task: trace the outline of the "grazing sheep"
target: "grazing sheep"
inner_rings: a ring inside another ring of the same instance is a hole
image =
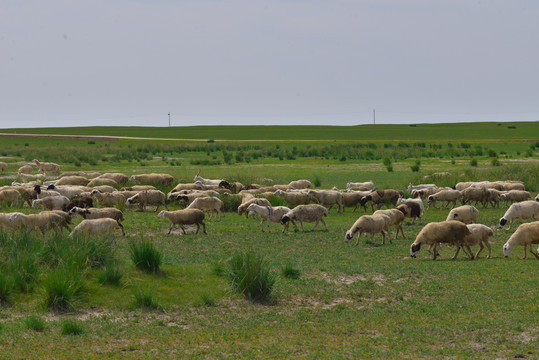
[[[252,211],[257,213],[261,216],[261,221],[260,225],[261,227],[261,231],[264,232],[263,225],[265,220],[267,223],[268,232],[270,232],[270,222],[275,222],[279,223],[282,217],[286,214],[291,211],[288,207],[280,206],[273,207],[269,206],[262,206],[252,203],[246,208],[248,212]],[[289,224],[287,223],[283,228],[282,232],[284,233],[288,228]]]
[[[348,181],[347,185],[346,187],[348,192],[355,190],[363,191],[367,191],[374,190],[374,184],[372,181],[364,182],[354,182]]]
[[[489,194],[486,188],[469,187],[462,191],[462,200],[461,200],[463,205],[475,201],[475,207],[479,203],[481,203],[485,209],[488,202]]]
[[[261,206],[271,206],[271,204],[267,199],[263,198],[256,198],[252,197],[245,200],[238,207],[238,215],[240,216],[244,213],[245,213],[245,217],[248,218],[249,213],[247,210],[248,206],[254,203]]]
[[[10,219],[13,214],[17,214],[24,215],[24,214],[18,212],[15,212],[11,213],[0,213],[0,229],[7,230],[11,231],[20,230],[21,226],[22,226],[22,222],[19,217],[19,220],[11,221]]]
[[[55,182],[56,187],[57,186],[64,185],[72,185],[87,186],[89,182],[91,181],[86,178],[81,176],[64,176]]]
[[[20,194],[18,190],[13,188],[7,188],[9,189],[0,190],[0,204],[7,205],[9,202],[11,207],[13,207],[19,198]]]
[[[429,207],[430,208],[431,204],[436,209],[436,201],[445,201],[446,203],[444,209],[448,207],[449,203],[453,203],[452,208],[456,207],[457,200],[461,200],[462,196],[461,192],[457,190],[442,190],[432,195],[429,195],[427,199]]]
[[[183,190],[182,192],[174,193],[169,193],[167,197],[167,201],[172,201],[176,200],[180,202],[184,202],[188,205],[189,205],[196,199],[202,197],[217,196],[220,194],[214,191],[198,191],[190,193],[183,193]]]
[[[421,190],[429,188],[436,188],[438,187],[434,184],[423,184],[415,185],[415,186],[411,183],[410,182],[407,189],[408,193],[412,193],[413,190]]]
[[[90,194],[98,202],[99,206],[106,207],[117,206],[121,206],[126,200],[124,196],[121,192],[106,193],[102,193],[97,190],[93,190]]]
[[[320,205],[328,207],[328,213],[334,205],[338,205],[338,213],[342,213],[344,205],[343,204],[343,195],[340,191],[328,190],[310,190],[307,192],[307,196],[312,199],[315,198]]]
[[[156,188],[154,186],[150,185],[133,185],[135,186],[123,187],[119,190],[122,191],[136,191],[138,192],[146,190],[156,190]]]
[[[345,207],[354,207],[353,212],[355,212],[357,208],[361,206],[361,200],[364,196],[369,195],[365,192],[359,191],[352,191],[348,192],[342,193],[343,197],[343,213]],[[364,207],[364,208],[366,212],[366,207]]]
[[[483,249],[485,244],[487,247],[489,252],[487,258],[491,258],[491,247],[489,241],[489,237],[494,235],[493,231],[490,227],[480,224],[469,224],[465,226],[467,226],[471,234],[464,237],[463,244],[463,249],[467,249],[469,252],[468,256],[472,259],[474,259],[474,256],[471,251],[470,247],[479,244],[480,248],[475,255],[475,258],[477,258]],[[454,255],[452,259],[456,259],[459,252],[462,246],[459,244]]]
[[[300,180],[292,181],[288,184],[288,188],[291,189],[306,189],[311,188],[312,185],[310,181],[305,179]]]
[[[131,197],[126,200],[125,204],[128,205],[135,203],[139,203],[139,210],[144,212],[144,208],[149,205],[156,205],[155,213],[161,205],[165,207],[169,211],[167,204],[166,206],[165,198],[165,194],[158,190],[145,190]]]
[[[402,235],[405,240],[407,236],[405,236],[401,225],[405,218],[405,216],[400,210],[396,209],[388,209],[386,210],[378,210],[372,214],[374,215],[372,216],[379,214],[386,215],[390,220],[388,226],[390,226],[395,225],[396,229],[396,233],[395,238],[396,240],[400,229]],[[391,235],[390,231],[388,231],[388,236],[391,243]]]
[[[244,187],[242,183],[238,182],[231,182],[230,185],[230,189],[232,193],[236,194],[240,192]]]
[[[102,218],[100,219],[85,219],[75,227],[69,236],[72,238],[76,236],[99,236],[108,233],[110,233],[114,230],[119,228],[122,232],[122,235],[125,236],[124,228],[116,220],[109,218]]]
[[[18,175],[25,174],[32,174],[33,172],[33,167],[29,165],[24,165],[18,169]]]
[[[65,218],[56,213],[51,211],[47,211],[36,214],[31,214],[27,215],[19,213],[13,213],[10,217],[10,221],[16,224],[19,223],[24,227],[30,231],[35,230],[40,230],[43,234],[49,229],[55,229],[57,230],[61,228],[65,222]]]
[[[45,163],[40,163],[36,158],[32,161],[35,163],[39,170],[38,172],[41,173],[46,174],[46,172],[51,172],[56,175],[58,174],[59,169],[59,165],[54,163],[49,163],[43,162]]]
[[[469,187],[474,183],[472,182],[458,182],[454,187],[455,190],[463,191],[465,189]]]
[[[133,175],[130,177],[130,181],[137,182],[141,184],[156,184],[164,186],[171,186],[174,180],[172,176],[168,174],[158,174],[153,173],[149,174],[145,174]]]
[[[358,234],[357,240],[355,245],[358,246],[360,238],[363,233],[369,233],[371,236],[371,243],[373,243],[374,234],[381,233],[383,237],[382,244],[385,244],[385,234],[389,232],[389,227],[390,219],[387,215],[381,214],[376,215],[364,215],[359,218],[348,231],[345,236],[345,241],[347,242],[353,238],[356,232],[360,232]]]
[[[3,162],[0,162],[0,171],[2,172],[6,171],[7,167],[7,163]]]
[[[411,246],[410,251],[411,257],[415,258],[420,250],[422,244],[430,245],[428,250],[433,256],[434,261],[439,255],[440,243],[446,243],[454,245],[463,245],[464,237],[471,234],[470,231],[466,225],[459,221],[445,221],[443,222],[432,222],[426,225],[418,234],[414,242]]]
[[[379,209],[384,205],[389,203],[395,206],[398,199],[404,195],[404,193],[400,191],[391,189],[385,190],[377,190],[372,192],[361,200],[361,205],[364,206],[367,202],[371,202],[371,209],[374,213],[374,206],[376,205],[377,209]]]
[[[533,222],[531,223],[521,224],[517,229],[511,236],[508,241],[504,244],[503,249],[504,256],[508,257],[512,248],[516,246],[524,245],[524,259],[526,259],[527,254],[526,249],[529,245],[529,251],[539,260],[539,254],[534,252],[532,248],[532,244],[539,244],[539,222]]]
[[[396,209],[402,212],[405,217],[413,219],[411,224],[415,223],[415,219],[419,217],[419,223],[420,225],[422,220],[421,217],[422,212],[423,214],[421,207],[415,202],[405,202],[405,203],[398,205]]]
[[[109,178],[100,177],[96,178],[95,178],[88,182],[87,186],[92,187],[100,186],[102,185],[106,185],[115,188],[116,188],[120,185],[114,180]]]
[[[401,195],[397,201],[397,205],[408,203],[412,202],[417,204],[420,208],[421,210],[420,215],[425,213],[425,210],[423,202],[421,198],[403,198]]]
[[[73,198],[81,195],[81,194],[87,190],[87,188],[80,186],[57,186],[53,184],[52,184],[47,187],[47,191],[51,190],[54,191],[58,192],[60,195],[65,196],[70,199],[74,199]]]
[[[97,190],[102,193],[111,193],[117,191],[112,186],[108,185],[96,185],[98,186],[93,186],[93,190],[92,188],[87,191]]]
[[[99,178],[106,178],[114,180],[117,184],[122,185],[127,183],[129,179],[125,174],[119,173],[106,173],[96,177]]]
[[[119,222],[124,220],[123,213],[119,209],[113,208],[93,208],[85,209],[77,207],[74,207],[67,213],[71,216],[76,214],[80,215],[84,219],[93,219],[110,218],[115,220],[118,222],[119,226],[123,228],[123,225]]]
[[[504,201],[504,204],[507,205],[510,203],[520,202],[525,201],[531,198],[531,194],[527,191],[517,190],[512,190],[500,195],[500,200]]]
[[[289,192],[281,190],[276,190],[273,195],[281,197],[284,199],[288,206],[293,207],[299,205],[304,205],[309,204],[311,199],[310,198],[307,194],[300,192]]]
[[[221,212],[224,207],[223,201],[215,197],[201,197],[194,200],[186,209],[198,209],[204,211],[210,211],[210,216],[209,220],[211,220],[215,211],[219,216],[219,222],[221,219]]]
[[[51,196],[43,198],[34,200],[33,200],[32,204],[32,208],[36,208],[37,206],[42,205],[44,209],[51,210],[63,210],[67,205],[70,202],[68,198],[64,196]]]
[[[521,202],[512,204],[506,212],[499,222],[499,226],[501,229],[509,220],[509,226],[508,230],[510,229],[513,221],[519,218],[521,223],[526,220],[530,219],[539,220],[539,202],[531,200]]]
[[[206,179],[199,176],[200,172],[200,169],[193,179],[193,183],[195,183],[199,182],[198,186],[199,185],[201,184],[207,186],[212,186],[210,185],[221,187],[230,188],[230,184],[226,181],[222,179]]]
[[[519,181],[506,181],[504,182],[503,183],[503,189],[501,189],[505,191],[509,191],[516,190],[525,191],[525,187],[523,183]]]
[[[295,221],[299,222],[303,231],[304,233],[303,222],[316,222],[312,230],[314,231],[320,221],[324,224],[326,232],[327,230],[327,226],[323,218],[328,216],[328,210],[324,207],[320,205],[316,204],[311,204],[307,205],[300,205],[296,207],[282,217],[280,222],[284,226],[288,221],[292,221],[294,225],[294,231],[298,231]]]
[[[493,208],[498,207],[499,209],[500,198],[501,200],[502,191],[501,191],[494,189],[487,189],[487,199],[486,197],[487,204],[491,204]]]
[[[444,189],[443,188],[433,187],[427,187],[427,188],[412,190],[411,194],[413,198],[419,198],[422,200],[424,200],[428,198],[428,196],[435,194],[440,191]]]
[[[23,204],[20,206],[24,205],[24,202],[26,202],[30,208],[33,200],[37,199],[37,194],[34,190],[34,189],[29,187],[23,186],[14,186],[13,189],[15,189],[19,192],[20,196],[21,199],[22,197]]]
[[[179,183],[181,184],[177,184],[171,191],[171,193],[178,192],[185,190],[202,190],[202,186],[193,183],[189,183],[183,184],[185,183]]]
[[[470,205],[465,205],[452,209],[447,216],[446,221],[456,220],[461,222],[465,224],[477,223],[477,218],[479,211],[474,207]]]
[[[82,208],[89,208],[93,207],[93,199],[90,197],[86,196],[78,199],[74,199],[72,200],[65,206],[64,211],[69,211],[73,208],[75,207]]]
[[[34,189],[37,199],[54,196],[62,196],[59,192],[52,190],[42,190],[40,186],[35,184]]]
[[[203,232],[207,235],[205,224],[203,221],[205,217],[204,211],[197,209],[183,209],[185,210],[168,211],[162,210],[157,216],[159,219],[164,217],[170,220],[171,224],[168,234],[170,234],[175,225],[178,225],[182,230],[185,236],[186,232],[184,226],[193,224],[197,225],[197,229],[195,234],[198,234],[201,224],[203,227]]]

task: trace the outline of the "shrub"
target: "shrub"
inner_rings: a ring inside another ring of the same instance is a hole
[[[79,335],[83,333],[84,333],[84,329],[82,323],[74,319],[67,318],[62,321],[61,329],[61,333],[64,335]]]
[[[9,303],[12,292],[13,287],[13,283],[10,277],[4,271],[0,271],[0,305],[4,305]]]
[[[283,277],[290,279],[299,279],[300,275],[300,270],[293,267],[292,265],[288,264],[282,269],[282,273]]]
[[[470,161],[470,166],[475,167],[479,166],[478,165],[478,161],[477,160],[472,158]]]
[[[412,172],[419,172],[420,168],[420,166],[418,165],[412,165],[411,168]]]
[[[36,331],[37,332],[42,332],[45,328],[46,326],[46,322],[41,317],[35,316],[27,316],[24,322],[27,329]]]
[[[386,169],[387,169],[388,172],[393,172],[393,166],[391,165],[387,165]]]
[[[319,176],[316,176],[313,181],[313,183],[314,187],[319,188],[321,185],[321,178],[320,180]]]
[[[145,292],[143,289],[139,289],[139,290],[133,293],[133,295],[135,302],[135,306],[141,308],[151,310],[157,310],[161,308],[161,307],[153,298],[153,292],[152,290],[148,288]]]
[[[263,301],[268,300],[276,280],[275,276],[270,270],[262,257],[252,252],[245,253],[236,253],[228,263],[228,273],[231,284],[234,289],[248,299],[255,301]]]
[[[238,195],[223,194],[219,196],[219,199],[223,201],[224,207],[224,211],[227,212],[236,212],[238,207],[241,205],[242,200],[240,196]]]
[[[494,166],[501,166],[501,164],[497,157],[495,159],[494,157],[491,161],[491,165]]]
[[[384,156],[383,163],[386,167],[390,165],[391,165],[391,161],[390,157],[386,156],[385,158]]]
[[[43,281],[43,295],[45,308],[49,310],[60,311],[68,311],[73,310],[83,289],[83,283],[80,270],[74,267],[61,267],[50,271]]]
[[[137,269],[147,272],[158,272],[159,268],[162,263],[162,255],[154,246],[152,242],[148,241],[143,241],[138,243],[134,242],[130,242],[130,256],[135,265]]]

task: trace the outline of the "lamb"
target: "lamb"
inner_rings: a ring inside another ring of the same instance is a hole
[[[288,206],[293,207],[299,205],[304,205],[309,204],[310,200],[310,198],[307,194],[300,192],[288,192],[280,190],[276,190],[274,193],[275,196],[279,196],[283,198],[284,199]]]
[[[510,229],[513,221],[519,218],[521,223],[526,220],[531,218],[535,220],[539,220],[539,202],[530,200],[512,204],[506,212],[499,222],[499,228],[503,227],[509,220],[509,226],[508,230]]]
[[[25,174],[32,174],[33,170],[33,167],[29,165],[24,165],[18,169],[18,175]]]
[[[65,185],[74,185],[85,186],[91,181],[86,178],[81,176],[64,176],[57,180],[55,184],[56,186]]]
[[[88,182],[87,186],[92,187],[100,186],[101,185],[106,185],[115,188],[116,188],[120,185],[114,180],[109,178],[99,177],[97,178],[95,178]]]
[[[500,195],[500,200],[504,201],[504,204],[507,205],[510,203],[519,202],[525,201],[531,198],[531,194],[529,192],[520,190],[512,190]]]
[[[2,172],[6,171],[7,167],[7,163],[3,162],[0,162],[0,171]]]
[[[54,163],[49,163],[43,162],[45,163],[41,163],[36,159],[32,160],[37,166],[39,170],[38,172],[41,173],[46,174],[46,172],[51,172],[56,175],[58,175],[59,167],[59,165]]]
[[[145,190],[131,197],[126,200],[125,204],[128,205],[135,203],[139,203],[139,210],[144,212],[144,208],[149,205],[156,205],[155,213],[161,205],[165,207],[169,211],[167,204],[166,206],[165,198],[165,194],[158,190]]]
[[[123,194],[119,192],[107,193],[102,193],[97,190],[93,190],[90,194],[94,199],[98,201],[99,205],[105,207],[115,206],[119,206],[123,204],[126,200]]]
[[[515,246],[524,245],[524,259],[526,259],[526,249],[529,245],[529,251],[539,260],[539,254],[532,249],[532,244],[539,244],[539,222],[533,222],[531,223],[521,224],[517,229],[511,236],[508,241],[504,244],[503,249],[504,256],[508,257],[510,253],[512,248]]]
[[[116,220],[109,218],[102,218],[100,219],[86,219],[77,225],[69,235],[72,239],[73,237],[94,236],[99,236],[104,234],[109,233],[118,228],[122,231],[122,235],[125,236],[124,228]]]
[[[168,174],[158,174],[153,173],[149,174],[145,174],[133,175],[130,177],[130,181],[137,182],[141,184],[156,184],[164,186],[171,186],[174,180],[172,176]]]
[[[289,221],[293,222],[295,229],[293,230],[298,231],[295,221],[299,222],[303,231],[304,233],[303,222],[316,222],[312,230],[314,230],[320,221],[324,224],[326,232],[327,230],[327,226],[323,218],[328,216],[328,210],[324,207],[320,205],[316,204],[311,204],[307,205],[300,205],[296,207],[286,214],[281,218],[281,224],[284,225]]]
[[[491,247],[489,241],[489,237],[494,235],[493,231],[490,227],[480,224],[469,224],[467,226],[471,234],[464,237],[463,244],[464,248],[468,249],[469,252],[468,256],[472,259],[474,259],[474,256],[471,251],[470,246],[479,245],[480,248],[475,255],[475,258],[478,258],[479,254],[483,249],[485,244],[487,247],[489,252],[487,258],[491,258]],[[457,245],[456,251],[452,259],[456,259],[460,249],[462,245]]]
[[[371,179],[371,181],[365,182],[354,182],[348,181],[347,185],[346,187],[348,192],[350,192],[354,190],[365,191],[373,190],[374,188],[374,184]]]
[[[310,181],[305,179],[300,180],[292,181],[288,184],[288,188],[293,189],[304,189],[311,188],[312,185]]]
[[[117,184],[122,185],[127,183],[129,179],[125,174],[119,173],[106,173],[96,177],[99,178],[106,178],[114,180]]]
[[[65,222],[64,218],[55,212],[50,211],[48,212],[43,212],[36,214],[32,214],[26,215],[19,213],[13,213],[10,217],[10,221],[14,223],[21,223],[23,227],[27,228],[29,231],[36,230],[40,230],[43,234],[49,229],[59,229]]]
[[[395,225],[396,229],[396,233],[395,238],[396,240],[400,229],[402,235],[405,240],[407,236],[405,236],[401,225],[405,218],[405,216],[400,210],[396,209],[388,209],[386,210],[378,210],[372,214],[374,215],[372,216],[379,214],[386,215],[389,219],[390,220],[388,224],[388,226],[390,226]],[[388,236],[391,243],[391,234],[389,230],[388,231]]]
[[[49,196],[51,197],[47,197],[39,199],[33,200],[32,204],[32,208],[36,208],[37,206],[42,205],[44,209],[51,210],[63,210],[67,205],[70,202],[68,198],[64,196]]]
[[[71,209],[75,207],[82,208],[89,208],[93,207],[93,199],[90,197],[85,196],[87,197],[82,197],[78,199],[74,199],[69,202],[65,207],[63,210],[66,211],[70,211]]]
[[[384,204],[390,203],[395,206],[397,201],[400,197],[405,194],[396,190],[390,189],[386,190],[377,190],[372,192],[361,200],[361,205],[364,206],[367,202],[371,201],[371,209],[374,213],[374,206],[376,205],[379,210]]]
[[[405,217],[408,218],[412,218],[412,224],[414,223],[416,218],[419,218],[419,224],[421,224],[421,217],[422,211],[420,206],[415,202],[406,202],[403,204],[398,205],[396,209],[402,212]]]
[[[261,198],[257,198],[251,197],[253,198],[249,198],[243,202],[243,203],[238,206],[238,215],[240,216],[244,213],[245,213],[245,217],[248,218],[249,213],[247,209],[250,205],[254,203],[260,206],[271,206],[271,204],[267,199]]]
[[[373,241],[374,235],[378,233],[382,233],[383,239],[382,244],[385,244],[385,234],[389,232],[389,226],[390,220],[388,216],[383,214],[379,214],[375,215],[364,215],[359,218],[348,231],[345,236],[345,241],[347,242],[353,238],[356,232],[359,232],[355,246],[358,246],[360,238],[363,233],[369,233],[371,236],[371,244]]]
[[[465,224],[477,223],[477,218],[479,211],[474,207],[470,205],[465,205],[452,209],[448,215],[446,221],[456,220],[461,222]]]
[[[426,225],[418,234],[414,242],[411,246],[410,251],[411,257],[415,258],[420,250],[422,244],[429,245],[429,251],[433,256],[434,261],[439,255],[440,243],[446,243],[456,245],[463,245],[464,237],[471,234],[470,231],[466,225],[459,221],[445,221],[443,222],[432,222]]]
[[[19,198],[20,194],[18,190],[13,188],[7,188],[9,189],[0,190],[0,202],[1,204],[5,204],[10,203],[10,206],[13,207]]]
[[[307,197],[316,199],[320,205],[328,207],[328,211],[330,211],[334,204],[338,206],[338,213],[342,213],[344,205],[343,204],[343,195],[340,191],[328,190],[309,190],[307,193]]]
[[[198,234],[201,224],[203,227],[203,232],[207,235],[205,224],[203,221],[205,217],[204,211],[197,209],[183,209],[185,210],[167,211],[163,210],[156,216],[159,218],[165,217],[170,220],[171,224],[168,234],[170,234],[175,225],[178,225],[182,230],[185,236],[186,232],[184,226],[185,225],[197,224],[197,229],[195,234]]]
[[[452,207],[453,209],[456,205],[457,200],[461,200],[462,196],[461,192],[457,190],[443,190],[427,197],[428,201],[429,207],[432,205],[436,209],[436,201],[445,201],[446,203],[444,209],[448,207],[449,203],[453,203]]]
[[[210,211],[210,216],[209,220],[211,220],[215,211],[219,216],[219,222],[221,219],[221,210],[223,209],[224,205],[223,201],[215,197],[201,197],[194,200],[186,209],[198,209],[204,211]]]
[[[268,232],[270,232],[270,222],[280,222],[281,218],[286,214],[292,210],[287,207],[281,206],[272,207],[270,206],[262,206],[252,203],[247,207],[247,211],[250,212],[252,211],[258,213],[262,219],[260,224],[262,233],[264,232],[263,225],[265,220],[267,223]],[[288,222],[283,228],[282,233],[284,233],[288,228]]]

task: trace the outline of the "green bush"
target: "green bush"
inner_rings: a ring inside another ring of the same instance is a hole
[[[252,252],[245,253],[236,253],[228,263],[228,273],[231,285],[234,290],[243,295],[247,299],[255,301],[263,301],[268,300],[276,280],[274,273],[270,271],[266,263],[262,257]]]
[[[391,165],[387,165],[386,169],[387,169],[388,172],[393,172],[393,166]]]
[[[135,265],[137,269],[147,272],[155,273],[159,271],[160,266],[162,263],[162,255],[154,246],[152,242],[148,241],[142,241],[138,243],[134,242],[130,242],[130,256]]]
[[[475,167],[479,166],[478,165],[478,161],[475,159],[471,159],[470,162],[470,166]]]
[[[83,289],[82,271],[74,266],[70,267],[64,266],[59,268],[51,270],[47,275],[43,281],[43,289],[44,305],[46,309],[56,311],[70,311],[74,309],[78,301]]]
[[[42,332],[45,328],[46,326],[46,322],[41,317],[35,316],[27,316],[24,322],[27,329],[36,331],[37,332]]]
[[[62,321],[61,328],[61,333],[64,335],[79,335],[84,333],[84,328],[81,322],[78,321],[74,319],[67,318]]]

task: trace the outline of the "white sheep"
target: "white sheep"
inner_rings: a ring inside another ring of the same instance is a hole
[[[124,228],[116,220],[109,218],[102,218],[100,219],[85,219],[75,227],[69,236],[72,238],[78,236],[98,236],[109,233],[118,228],[122,231],[122,235],[125,236]]]
[[[0,213],[0,229],[13,231],[18,230],[22,227],[22,221],[19,217],[18,220],[11,221],[10,219],[13,214],[17,214],[24,215],[24,214],[18,212],[14,212],[12,213]]]
[[[35,230],[40,230],[43,234],[49,229],[55,229],[57,230],[61,228],[65,222],[65,218],[58,214],[52,211],[43,212],[36,214],[31,214],[27,215],[19,213],[13,213],[10,217],[10,221],[16,224],[19,223],[30,231]]]
[[[114,181],[120,185],[122,185],[128,182],[129,178],[125,174],[119,173],[106,173],[96,177],[99,178],[106,178],[114,180]]]
[[[33,200],[32,204],[32,208],[35,208],[40,205],[44,208],[48,210],[62,210],[68,205],[70,201],[67,197],[63,196],[50,196],[52,197],[47,197],[39,199]]]
[[[465,224],[477,223],[477,217],[479,212],[474,206],[468,205],[465,205],[452,209],[447,216],[446,221],[456,220],[461,222]]]
[[[6,204],[10,203],[10,206],[13,207],[19,198],[20,194],[18,190],[13,188],[7,188],[9,189],[0,190],[0,203],[2,204]]]
[[[526,220],[530,219],[539,220],[539,202],[529,200],[521,202],[512,204],[506,212],[499,222],[499,228],[503,227],[508,221],[509,223],[508,231],[510,229],[513,221],[519,218],[521,223]]]
[[[200,172],[200,169],[193,179],[193,183],[201,182],[198,184],[200,187],[200,183],[207,186],[209,185],[211,186],[212,185],[220,187],[230,188],[230,184],[226,181],[222,179],[206,179],[199,176]]]
[[[529,251],[539,260],[539,253],[533,253],[532,244],[539,244],[539,222],[533,222],[529,223],[521,224],[517,229],[511,236],[508,241],[504,244],[503,249],[504,256],[508,257],[512,248],[516,246],[524,245],[524,260],[527,256],[526,249],[529,245]]]
[[[311,188],[312,185],[310,181],[305,179],[300,180],[292,181],[288,184],[288,188],[293,189],[304,189]]]
[[[304,231],[303,222],[316,222],[312,230],[314,231],[320,221],[324,224],[326,232],[327,230],[327,226],[323,218],[328,216],[328,210],[324,207],[320,205],[316,204],[311,204],[307,205],[300,205],[296,207],[282,217],[280,222],[284,226],[288,221],[292,221],[294,225],[294,230],[298,232],[296,221],[300,223],[303,233]]]
[[[246,198],[238,207],[238,215],[241,216],[244,212],[247,219],[250,213],[247,209],[250,205],[254,203],[261,206],[271,206],[271,204],[267,199],[263,198],[256,198],[252,197],[250,198]]]
[[[2,172],[6,171],[7,167],[7,163],[3,162],[0,162],[0,171]]]
[[[153,173],[149,174],[145,174],[133,175],[130,177],[130,181],[134,181],[143,184],[156,184],[164,186],[171,186],[174,180],[172,176],[168,174],[158,174]]]
[[[107,207],[112,206],[121,206],[126,201],[124,196],[121,192],[106,193],[102,193],[97,190],[93,190],[90,194],[99,204],[101,206]]]
[[[434,184],[424,184],[414,185],[411,183],[410,182],[407,188],[408,193],[412,193],[413,190],[421,190],[429,188],[436,188],[438,187]]]
[[[73,207],[67,214],[72,215],[79,214],[82,218],[87,219],[111,218],[119,222],[124,220],[123,212],[121,210],[114,208],[90,208],[86,209],[78,207]]]
[[[310,197],[306,194],[302,192],[289,192],[281,190],[276,190],[273,195],[281,197],[284,199],[288,206],[293,207],[299,205],[304,205],[309,204],[310,200]]]
[[[385,234],[389,232],[389,227],[390,219],[387,215],[383,214],[379,214],[375,215],[364,215],[359,218],[352,226],[347,232],[345,236],[345,241],[347,242],[352,239],[357,232],[358,234],[357,240],[355,245],[358,246],[360,238],[363,233],[369,233],[371,237],[371,244],[373,241],[374,235],[378,233],[382,233],[383,239],[382,244],[385,244]]]
[[[105,185],[115,188],[117,188],[119,185],[116,181],[110,178],[107,178],[99,177],[93,179],[87,183],[88,188],[89,187],[93,187]]]
[[[79,196],[88,189],[81,186],[61,186],[51,185],[47,187],[47,191],[51,190],[57,192],[61,195],[66,197],[70,199],[72,199]]]
[[[25,174],[32,174],[33,172],[33,167],[27,164],[22,166],[18,169],[18,175]]]
[[[502,194],[500,196],[500,200],[504,201],[504,204],[507,205],[510,203],[520,202],[525,201],[531,198],[531,194],[527,191],[517,190],[512,190]]]
[[[405,218],[405,216],[400,210],[396,209],[388,209],[384,210],[378,210],[372,214],[374,215],[372,216],[379,214],[387,215],[390,220],[388,226],[393,226],[394,224],[396,228],[396,232],[395,239],[397,239],[399,231],[399,229],[402,235],[406,240],[406,236],[405,236],[401,225]],[[391,235],[390,231],[388,231],[388,236],[391,243]]]
[[[456,207],[457,200],[461,200],[462,196],[461,192],[457,190],[442,190],[432,195],[429,195],[427,199],[429,207],[432,205],[436,209],[436,202],[439,201],[446,202],[444,208],[444,209],[448,207],[450,203],[453,203],[452,208]]]
[[[275,222],[279,223],[282,217],[286,214],[292,210],[288,207],[282,206],[278,206],[274,207],[268,206],[262,206],[252,203],[247,208],[248,212],[252,211],[257,213],[261,216],[261,221],[260,225],[261,227],[261,231],[264,232],[263,225],[265,220],[267,223],[268,232],[270,232],[270,222]],[[283,228],[282,232],[284,233],[288,228],[289,224],[287,223]]]
[[[209,220],[211,220],[214,212],[219,215],[219,222],[221,219],[221,212],[224,206],[223,201],[215,197],[201,197],[194,200],[186,209],[198,209],[204,211],[210,211],[210,216]]]
[[[72,185],[85,186],[91,181],[86,178],[81,176],[74,175],[72,176],[64,176],[59,179],[55,183],[56,186],[65,185]]]
[[[414,242],[411,246],[410,251],[411,257],[416,257],[422,245],[430,245],[428,250],[433,256],[434,261],[439,255],[440,243],[446,243],[454,245],[459,245],[463,244],[464,238],[465,236],[470,235],[470,231],[466,225],[459,221],[445,221],[443,222],[432,222],[426,225],[418,234]]]
[[[36,159],[33,160],[33,161],[39,169],[39,173],[47,174],[45,173],[47,172],[51,172],[56,175],[58,174],[59,169],[60,165],[53,163],[40,162]]]
[[[354,190],[366,191],[373,190],[375,186],[374,185],[374,184],[371,179],[371,181],[365,182],[354,182],[348,181],[347,185],[346,187],[348,192],[350,192]]]
[[[201,224],[203,227],[203,232],[207,235],[205,224],[203,221],[205,217],[204,211],[197,209],[183,209],[185,210],[168,211],[162,210],[157,216],[159,219],[164,217],[170,220],[171,224],[168,234],[170,234],[175,225],[177,225],[182,229],[184,234],[186,234],[185,230],[184,225],[189,225],[193,224],[197,225],[197,229],[195,233],[197,235]]]
[[[165,194],[158,190],[145,190],[131,197],[126,200],[125,204],[128,205],[135,203],[139,203],[139,210],[143,211],[146,206],[151,205],[156,205],[155,213],[161,205],[165,207],[169,211],[167,204],[166,206],[165,198]]]
[[[310,190],[307,192],[307,196],[312,199],[315,198],[320,205],[328,207],[329,212],[333,206],[337,205],[338,209],[338,213],[342,213],[344,205],[343,202],[343,195],[340,191],[330,190]]]
[[[52,190],[42,190],[40,186],[35,184],[34,189],[37,199],[39,199],[52,196],[62,196],[59,192]]]
[[[494,234],[493,230],[489,227],[481,224],[469,224],[465,226],[467,226],[471,234],[464,237],[462,245],[458,245],[455,253],[452,259],[456,259],[458,254],[461,247],[464,246],[463,249],[468,249],[468,256],[472,259],[474,259],[474,255],[471,251],[470,246],[479,245],[480,248],[475,255],[477,259],[486,244],[488,250],[488,254],[487,258],[491,258],[491,247],[489,241],[489,237],[493,236]]]

